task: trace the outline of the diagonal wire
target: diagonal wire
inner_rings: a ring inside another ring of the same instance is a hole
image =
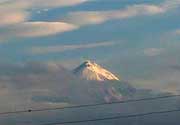
[[[180,109],[175,109],[173,110],[160,111],[152,112],[143,113],[135,114],[123,115],[119,115],[112,117],[97,118],[93,119],[81,120],[74,121],[58,122],[51,123],[39,124],[42,125],[55,125],[68,124],[83,123],[91,122],[102,121],[112,120],[121,119],[127,118],[140,117],[152,115],[163,114],[171,113],[176,112],[180,112]]]
[[[111,102],[107,103],[103,103],[89,104],[79,105],[71,106],[63,107],[49,108],[33,109],[22,110],[16,111],[4,112],[0,112],[0,116],[3,115],[18,114],[25,113],[36,112],[51,111],[57,110],[70,109],[78,108],[82,108],[87,107],[85,108],[99,106],[110,105],[115,104],[130,103],[136,102],[147,101],[156,100],[169,98],[176,97],[180,97],[180,95],[168,95],[166,96],[153,97],[149,98],[135,99],[134,99],[122,101]]]

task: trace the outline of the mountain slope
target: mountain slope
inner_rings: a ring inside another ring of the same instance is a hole
[[[78,76],[83,79],[87,80],[100,81],[109,81],[107,80],[119,81],[119,78],[110,72],[94,62],[89,61],[85,61],[85,62],[75,69],[74,70],[74,74]]]
[[[0,110],[8,110],[11,106],[11,104],[16,105],[16,108],[20,108],[28,102],[31,107],[42,106],[46,107],[47,106],[57,106],[62,104],[88,104],[95,103],[110,102],[117,101],[139,96],[148,95],[146,96],[152,95],[150,92],[140,91],[135,88],[126,82],[122,80],[119,81],[114,79],[103,78],[107,81],[89,80],[80,79],[70,71],[62,67],[61,64],[51,63],[35,63],[29,63],[21,64],[15,65],[17,64],[9,65],[7,64],[1,67],[0,65],[0,69],[6,69],[6,72],[0,74],[0,89],[3,96],[0,96],[2,102],[0,105]],[[16,75],[13,74],[16,73]]]

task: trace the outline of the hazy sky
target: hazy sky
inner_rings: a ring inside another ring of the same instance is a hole
[[[67,104],[94,103],[98,103],[99,99],[103,98],[106,91],[102,94],[101,84],[90,84],[80,81],[62,67],[63,66],[71,70],[82,63],[85,60],[93,60],[132,85],[138,88],[152,89],[154,93],[161,91],[179,93],[180,87],[180,5],[180,0],[0,0],[0,112],[24,110],[25,109],[37,109],[41,107],[48,107],[67,106]],[[7,117],[0,117],[0,124],[7,125],[21,124],[32,125],[37,124],[41,121],[46,122],[67,119],[67,121],[82,118],[89,118],[104,115],[111,116],[116,114],[125,111],[125,114],[132,113],[172,109],[179,106],[179,100],[173,99],[165,99],[152,103],[149,101],[145,103],[115,105],[110,108],[105,107],[85,110],[70,110],[32,114],[14,115]],[[132,122],[133,124],[159,123],[169,124],[175,123],[179,124],[179,119],[176,119],[179,113],[175,113],[170,115],[155,116],[138,119],[124,121],[125,123]],[[110,124],[102,122],[103,125]],[[115,124],[119,123],[115,121]]]
[[[78,65],[85,59],[93,60],[107,68],[133,84],[142,87],[153,88],[174,91],[180,87],[180,58],[179,53],[180,41],[180,0],[0,0],[0,51],[1,63],[21,63],[38,61],[41,62],[57,62],[71,69]],[[0,71],[4,72],[5,70]]]

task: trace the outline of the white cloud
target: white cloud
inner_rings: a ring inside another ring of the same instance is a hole
[[[15,24],[22,22],[24,22],[28,17],[28,13],[24,12],[11,12],[8,14],[3,13],[5,12],[0,12],[0,16],[1,18],[0,22],[0,26],[4,26],[8,25]]]
[[[55,46],[39,47],[33,47],[30,51],[30,53],[35,54],[39,54],[54,53],[59,52],[70,51],[80,49],[84,49],[93,48],[107,46],[111,46],[115,44],[114,42],[102,42],[98,43],[91,43],[87,44],[71,45],[61,45]]]
[[[21,22],[26,20],[27,16],[27,10],[30,9],[39,8],[37,9],[43,8],[47,9],[48,8],[58,7],[71,6],[75,5],[80,4],[87,1],[88,0],[7,0],[5,1],[1,1],[0,4],[0,15],[1,19],[0,22],[0,26],[3,25],[16,23]]]
[[[103,23],[103,22],[114,19],[120,19],[129,18],[134,16],[143,15],[151,15],[163,12],[164,11],[160,8],[156,6],[152,5],[146,5],[142,4],[144,5],[137,5],[129,6],[124,9],[119,10],[107,11],[87,11],[73,12],[69,13],[69,15],[63,19],[65,21],[80,25],[95,24]]]
[[[144,54],[147,56],[157,56],[161,54],[164,50],[163,48],[148,48],[144,49]]]
[[[51,35],[59,33],[61,33],[72,30],[77,28],[77,27],[71,24],[66,23],[62,22],[26,22],[11,26],[10,27],[6,27],[6,28],[3,32],[2,30],[2,34],[1,34],[4,39],[10,39],[15,37],[19,38],[32,37],[38,37]]]
[[[28,0],[28,1],[32,6],[37,7],[41,7],[39,8],[44,7],[42,8],[47,7],[47,8],[54,7],[58,7],[71,6],[83,3],[89,1],[87,0]]]
[[[86,12],[83,11],[79,12],[74,12],[70,13],[63,19],[62,20],[67,22],[75,24],[80,26],[85,25],[94,24],[98,24],[103,22],[106,21],[106,17],[102,14],[103,12],[94,11]]]
[[[52,8],[57,7],[72,6],[83,3],[89,1],[87,0],[8,0],[0,3],[3,4],[3,5],[15,8],[23,7],[24,8]]]
[[[14,34],[19,37],[35,37],[51,35],[53,34],[60,33],[72,30],[76,28],[76,26],[62,22],[27,22],[22,24],[20,25],[22,26],[16,26],[13,28],[17,30],[16,31]]]
[[[30,14],[26,11],[25,10],[27,7],[25,3],[12,3],[11,1],[8,1],[0,3],[0,18],[1,16],[0,24],[1,28],[3,26],[12,25],[10,24],[15,24],[26,21],[28,19],[29,15]]]
[[[118,10],[106,11],[86,11],[72,12],[67,15],[63,20],[68,22],[80,25],[97,24],[102,23],[109,20],[118,19],[123,19],[132,17],[136,16],[149,15],[161,14],[166,12],[169,10],[176,8],[180,5],[180,1],[176,0],[176,1],[171,0],[173,1],[166,1],[163,3],[159,5],[147,4],[139,4],[128,6],[126,8]]]
[[[161,4],[161,8],[165,9],[163,10],[166,11],[171,9],[178,8],[180,5],[180,0],[166,0],[165,2]]]
[[[0,6],[0,18],[1,16],[0,25],[1,29],[0,30],[1,34],[0,35],[0,42],[2,42],[12,38],[19,37],[17,38],[26,37],[35,37],[51,35],[58,33],[60,33],[78,28],[76,26],[63,22],[30,22],[28,21],[30,17],[31,14],[29,10],[34,9],[39,9],[48,10],[48,8],[60,7],[69,6],[73,6],[88,1],[86,0],[37,0],[4,0],[6,1],[1,1]]]
[[[173,34],[178,35],[180,35],[180,29],[176,29],[178,30],[173,31]]]

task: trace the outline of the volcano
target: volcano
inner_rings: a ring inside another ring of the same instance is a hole
[[[75,68],[73,72],[75,72],[73,73],[83,79],[87,80],[96,81],[119,81],[120,79],[115,75],[106,69],[102,67],[94,62],[87,60],[89,61],[86,61],[76,68]]]

